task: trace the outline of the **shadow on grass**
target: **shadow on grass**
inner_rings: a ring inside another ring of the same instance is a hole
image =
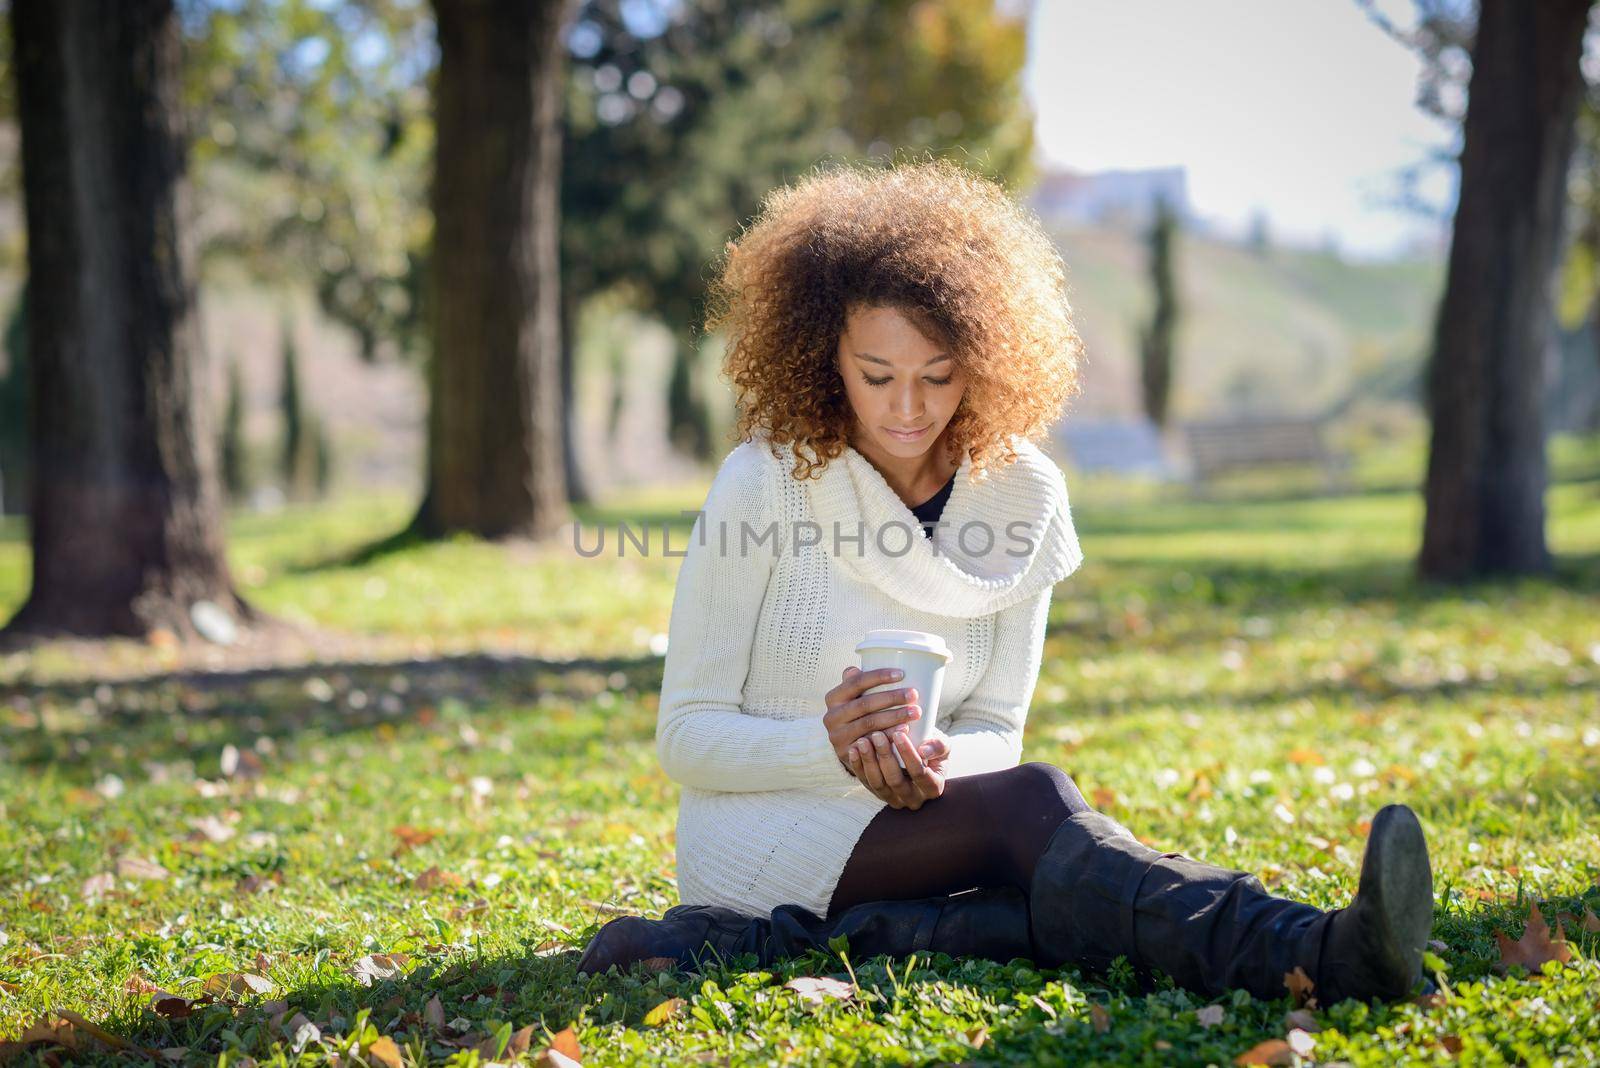
[[[426,725],[441,717],[448,701],[467,714],[511,706],[535,706],[549,699],[587,700],[609,690],[626,700],[659,690],[663,662],[654,656],[549,660],[517,655],[473,654],[426,659],[312,664],[224,671],[179,672],[117,682],[25,683],[0,688],[0,709],[11,713],[0,733],[11,763],[23,768],[49,767],[71,779],[85,779],[150,763],[213,760],[227,744],[246,752],[263,737],[277,743],[307,732],[331,736],[408,723]]]
[[[584,548],[588,548],[600,528],[606,529],[608,539],[614,538],[618,526],[622,524],[642,538],[647,528],[650,546],[656,545],[664,527],[672,532],[676,553],[685,545],[695,512],[683,513],[675,510],[629,509],[620,506],[584,505],[573,509],[573,514],[580,527]],[[387,557],[422,548],[451,538],[428,538],[411,526],[382,538],[311,561],[287,566],[285,574],[303,575],[363,567],[380,561]],[[564,530],[548,538],[548,544],[571,549],[570,534]]]

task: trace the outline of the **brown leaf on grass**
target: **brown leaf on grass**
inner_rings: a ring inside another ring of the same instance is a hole
[[[1304,971],[1303,967],[1297,965],[1292,972],[1285,973],[1284,982],[1296,1008],[1318,1008],[1313,992],[1315,984]]]
[[[234,889],[236,894],[250,895],[258,892],[265,887],[273,883],[281,885],[284,881],[282,871],[274,871],[267,874],[253,874],[239,878]]]
[[[1223,1023],[1226,1017],[1226,1009],[1219,1003],[1202,1007],[1196,1011],[1196,1020],[1204,1029],[1209,1029]]]
[[[1441,1037],[1439,1041],[1440,1046],[1446,1050],[1453,1057],[1459,1055],[1463,1046],[1462,1040],[1456,1035],[1452,1034],[1448,1034]]]
[[[219,999],[225,1000],[230,997],[244,997],[269,994],[274,988],[270,980],[263,976],[247,973],[221,973],[208,978],[202,988],[203,993]]]
[[[1572,958],[1572,952],[1558,919],[1555,938],[1551,939],[1549,927],[1535,902],[1532,907],[1522,938],[1515,941],[1498,929],[1494,933],[1502,959],[1495,967],[1502,972],[1515,965],[1521,965],[1533,976],[1542,975],[1541,966],[1548,961],[1570,962]]]
[[[20,993],[24,988],[20,985],[6,980],[0,979],[0,991],[4,991],[10,993]]]
[[[459,920],[468,916],[488,911],[490,902],[483,898],[479,898],[468,905],[456,906],[451,909],[449,915],[452,920]]]
[[[1284,1021],[1285,1029],[1298,1029],[1311,1033],[1320,1031],[1320,1024],[1312,1011],[1305,1009],[1296,1009],[1286,1014]]]
[[[427,1003],[423,1011],[422,1018],[425,1025],[432,1029],[439,1030],[443,1029],[445,1023],[444,1012],[441,1001],[438,995],[434,995]]]
[[[671,957],[650,957],[643,960],[642,965],[646,971],[655,974],[672,971],[678,969],[678,959]]]
[[[388,1036],[380,1036],[369,1045],[365,1051],[367,1058],[374,1063],[383,1065],[387,1068],[404,1068],[403,1062],[400,1051],[393,1039]]]
[[[830,999],[847,1000],[854,996],[854,989],[850,984],[828,977],[796,977],[786,982],[784,986],[796,992],[806,1001],[819,1005]]]
[[[1101,786],[1094,789],[1091,794],[1091,799],[1094,806],[1099,809],[1108,809],[1116,806],[1118,799],[1116,792],[1110,787]]]
[[[376,980],[392,978],[403,974],[403,964],[411,958],[405,953],[385,954],[380,953],[364,956],[356,961],[349,972],[361,986],[372,986]]]
[[[140,1048],[123,1037],[112,1033],[73,1011],[59,1008],[54,1010],[57,1016],[66,1021],[76,1028],[90,1035],[114,1049],[123,1050],[135,1050]]]
[[[1438,1008],[1444,1007],[1448,1002],[1447,996],[1439,991],[1414,997],[1412,1001],[1426,1012]]]
[[[458,886],[463,884],[463,878],[457,874],[444,872],[438,866],[433,866],[416,876],[412,881],[413,888],[421,890],[431,890],[443,886]]]
[[[165,867],[153,861],[133,855],[124,855],[116,860],[116,874],[126,878],[153,881],[164,881],[172,875]]]
[[[183,1019],[192,1015],[196,1006],[203,1003],[157,989],[153,992],[150,1001],[150,1009],[158,1015],[170,1019]]]
[[[643,1018],[644,1025],[648,1027],[657,1027],[679,1014],[687,1003],[684,998],[674,997],[665,1000],[651,1009]]]
[[[1564,911],[1558,914],[1558,921],[1575,929],[1580,929],[1587,933],[1600,933],[1600,917],[1597,917],[1592,908],[1586,908],[1585,914],[1582,918],[1568,911]]]
[[[969,1044],[975,1049],[981,1049],[988,1040],[989,1034],[985,1027],[980,1026],[970,1029],[964,1033]]]
[[[1273,1066],[1289,1065],[1294,1062],[1296,1055],[1287,1041],[1280,1039],[1269,1039],[1234,1057],[1234,1064],[1238,1066],[1255,1065],[1259,1064]]]
[[[86,878],[82,883],[80,889],[80,896],[87,902],[92,902],[115,889],[116,885],[116,876],[109,872],[101,872]]]
[[[70,1050],[77,1050],[83,1042],[72,1022],[65,1020],[52,1020],[48,1012],[26,1025],[16,1041],[17,1048],[38,1044],[53,1044],[62,1046]]]
[[[420,828],[409,825],[402,825],[393,829],[393,833],[399,840],[401,844],[396,850],[397,854],[428,843],[439,835],[440,830],[429,828]]]
[[[554,1035],[549,1045],[534,1057],[533,1063],[551,1068],[570,1068],[570,1066],[581,1064],[582,1057],[581,1047],[572,1028],[568,1027]]]
[[[1090,1014],[1092,1026],[1095,1032],[1099,1034],[1105,1034],[1110,1028],[1110,1016],[1106,1009],[1098,1004],[1092,1004],[1090,1010]]]
[[[189,820],[192,830],[186,837],[188,841],[207,841],[213,843],[225,842],[235,836],[235,829],[214,814]]]

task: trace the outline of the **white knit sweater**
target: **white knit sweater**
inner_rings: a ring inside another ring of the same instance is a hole
[[[1082,562],[1060,468],[1032,443],[1014,438],[1020,460],[972,484],[970,457],[963,459],[937,529],[926,538],[909,509],[867,459],[850,447],[811,480],[793,479],[793,451],[759,436],[734,448],[720,466],[686,548],[673,599],[657,727],[658,754],[665,771],[682,786],[676,838],[680,898],[685,904],[715,904],[757,916],[788,902],[825,915],[835,885],[859,836],[884,804],[840,765],[824,730],[825,695],[858,660],[854,644],[873,628],[908,628],[938,633],[950,647],[936,726],[951,736],[950,776],[1004,769],[1018,763],[1025,719],[1037,679],[1052,587]]]

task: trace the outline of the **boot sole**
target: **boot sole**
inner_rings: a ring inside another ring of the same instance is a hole
[[[1385,972],[1408,977],[1407,987],[1421,974],[1422,958],[1433,923],[1433,897],[1431,865],[1421,825],[1413,811],[1403,804],[1384,805],[1373,819],[1364,854],[1358,893],[1378,906],[1377,914],[1384,926]],[[1396,991],[1394,996],[1403,996],[1407,991]]]

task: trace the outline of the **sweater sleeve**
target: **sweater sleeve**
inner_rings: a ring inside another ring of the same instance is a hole
[[[748,714],[743,710],[744,692],[758,623],[782,538],[773,484],[782,474],[777,462],[758,443],[744,442],[729,453],[715,477],[680,564],[671,612],[656,735],[658,758],[667,774],[682,785],[718,791],[763,791],[795,787],[849,785],[853,779],[838,760],[819,716],[786,721]]]
[[[1020,760],[1024,727],[1040,669],[1049,606],[1053,588],[1047,587],[1040,594],[997,612],[993,650],[984,673],[969,697],[938,724],[950,740],[951,754],[945,767],[948,778],[994,771],[1015,766]]]

